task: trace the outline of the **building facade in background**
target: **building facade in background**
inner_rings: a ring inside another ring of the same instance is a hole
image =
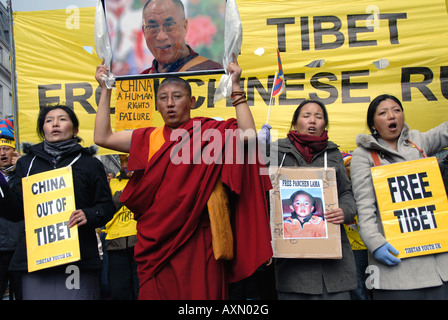
[[[11,80],[10,48],[10,29],[9,16],[8,11],[4,4],[0,2],[0,119],[9,118],[13,118],[13,105],[12,101]]]

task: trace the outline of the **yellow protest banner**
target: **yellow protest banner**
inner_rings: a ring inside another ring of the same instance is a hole
[[[269,122],[280,137],[286,137],[294,110],[305,99],[318,99],[326,104],[329,115],[329,137],[344,150],[354,150],[356,134],[368,132],[365,122],[368,104],[376,96],[385,93],[393,94],[403,102],[407,123],[414,129],[425,131],[447,120],[440,116],[448,114],[448,25],[448,18],[445,0],[430,0],[423,2],[416,0],[377,1],[357,0],[305,0],[298,3],[294,0],[236,0],[243,29],[243,43],[238,61],[243,70],[241,85],[247,96],[258,129],[266,122],[274,76],[277,69],[277,49],[280,53],[286,86],[282,94],[274,98],[270,113]],[[39,107],[49,103],[64,102],[73,107],[80,120],[80,134],[86,147],[93,144],[93,131],[99,91],[94,76],[96,65],[101,64],[94,50],[94,22],[95,8],[79,8],[77,12],[62,10],[14,12],[14,31],[17,67],[20,141],[36,142],[35,127]],[[235,117],[235,109],[225,101],[213,102],[214,92],[221,76],[217,75],[186,77],[190,81],[194,95],[200,98],[192,116]],[[162,125],[158,112],[153,111],[154,126]],[[116,91],[112,99],[112,112],[116,102]],[[115,114],[112,114],[112,128],[115,128]],[[138,34],[128,42],[143,38]],[[100,154],[111,152],[100,149]],[[132,6],[133,14],[137,10]],[[127,25],[119,23],[121,28]]]
[[[80,256],[77,225],[71,228],[68,227],[68,221],[71,214],[75,209],[75,200],[74,196],[72,170],[70,166],[33,175],[22,179],[23,197],[24,205],[26,238],[28,265],[28,271],[30,272],[79,260]]]
[[[98,84],[94,77],[96,68],[101,62],[94,49],[94,33],[95,7],[81,8],[75,6],[62,10],[54,10],[19,12],[13,12],[14,23],[13,27],[16,55],[19,136],[20,142],[39,143],[36,131],[37,118],[40,108],[48,104],[63,103],[73,108],[80,121],[80,131],[78,135],[85,147],[93,145],[93,132],[98,98]],[[113,124],[115,119],[111,119]]]
[[[448,202],[438,163],[436,158],[432,157],[423,159],[375,167],[371,168],[373,183],[386,239],[399,251],[398,258],[404,258],[421,255],[438,253],[448,251]]]
[[[280,137],[285,137],[290,126],[294,110],[305,99],[317,99],[326,104],[329,115],[329,138],[340,146],[342,150],[354,150],[356,134],[367,133],[366,116],[369,102],[379,95],[385,93],[393,94],[402,100],[407,122],[412,128],[425,131],[445,121],[448,113],[448,88],[447,84],[448,68],[448,18],[445,0],[420,1],[416,0],[375,1],[361,0],[352,1],[306,0],[298,2],[293,0],[258,1],[250,0],[236,0],[244,32],[241,56],[238,61],[242,67],[247,83],[246,90],[259,128],[266,120],[270,91],[277,66],[277,48],[280,53],[287,88],[276,99],[271,109],[269,122],[274,129],[278,129]]]

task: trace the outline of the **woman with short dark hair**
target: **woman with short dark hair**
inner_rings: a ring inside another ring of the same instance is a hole
[[[16,209],[15,213],[8,213],[7,219],[19,221],[24,219],[22,185],[22,178],[59,168],[71,166],[73,175],[73,184],[76,209],[72,212],[68,222],[68,228],[78,225],[78,233],[81,259],[69,265],[77,266],[69,270],[78,270],[79,287],[71,288],[66,284],[70,282],[68,278],[74,271],[67,272],[68,264],[39,270],[28,273],[26,240],[24,231],[10,265],[10,270],[23,272],[22,282],[23,300],[45,300],[100,299],[100,281],[102,262],[99,254],[96,229],[104,225],[113,217],[115,210],[105,171],[101,162],[93,156],[96,148],[84,148],[78,143],[82,140],[77,136],[79,129],[79,122],[73,110],[62,104],[41,108],[37,123],[37,131],[43,142],[31,146],[27,144],[23,150],[26,154],[17,161],[14,190],[10,190],[13,197],[9,198],[12,202],[15,198]]]
[[[381,219],[378,208],[370,168],[376,165],[373,158],[378,159],[380,165],[384,165],[401,162],[415,160],[428,156],[434,155],[448,146],[448,121],[426,132],[421,132],[411,129],[405,122],[402,104],[396,97],[384,94],[377,97],[370,103],[367,114],[367,125],[372,134],[359,134],[356,139],[357,148],[353,153],[351,164],[351,175],[353,188],[358,210],[360,234],[369,252],[369,264],[378,267],[377,278],[373,292],[373,299],[448,299],[448,253],[433,254],[407,258],[402,260],[397,258],[398,251],[389,243],[385,237]]]
[[[328,140],[327,130],[328,124],[328,116],[325,106],[322,102],[314,100],[305,100],[298,106],[292,118],[291,129],[286,138],[273,143],[271,155],[277,155],[276,159],[270,158],[271,165],[275,161],[279,166],[298,167],[335,167],[338,193],[338,201],[339,207],[325,212],[324,217],[327,223],[339,224],[341,232],[342,259],[275,259],[276,287],[279,299],[295,300],[300,299],[350,299],[349,291],[357,287],[356,267],[352,250],[344,229],[343,224],[352,222],[356,213],[356,207],[351,187],[351,183],[348,176],[341,153],[336,144]]]

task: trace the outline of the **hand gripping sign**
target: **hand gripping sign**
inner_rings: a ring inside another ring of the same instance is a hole
[[[28,271],[30,272],[79,260],[80,256],[77,225],[69,229],[68,222],[70,215],[75,209],[75,203],[72,172],[71,166],[62,168],[41,173],[22,178],[23,197],[24,205],[26,238],[28,265]]]
[[[439,253],[448,250],[448,203],[442,178],[436,157],[422,159],[375,167],[371,168],[372,176],[378,205],[386,239],[399,251],[398,258],[404,258],[421,255]]]

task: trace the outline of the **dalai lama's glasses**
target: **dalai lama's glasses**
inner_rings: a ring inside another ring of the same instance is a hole
[[[175,93],[171,96],[172,101],[173,100],[176,101],[176,102],[181,100],[184,97],[188,95],[189,94]],[[157,95],[157,100],[163,103],[167,103],[169,99],[170,96],[166,94],[162,94],[158,96]]]
[[[144,28],[145,33],[147,33],[152,36],[157,36],[160,31],[161,27],[166,34],[170,34],[176,31],[176,26],[177,26],[176,22],[172,21],[173,22],[167,22],[162,25],[162,27],[156,24],[143,25]]]

